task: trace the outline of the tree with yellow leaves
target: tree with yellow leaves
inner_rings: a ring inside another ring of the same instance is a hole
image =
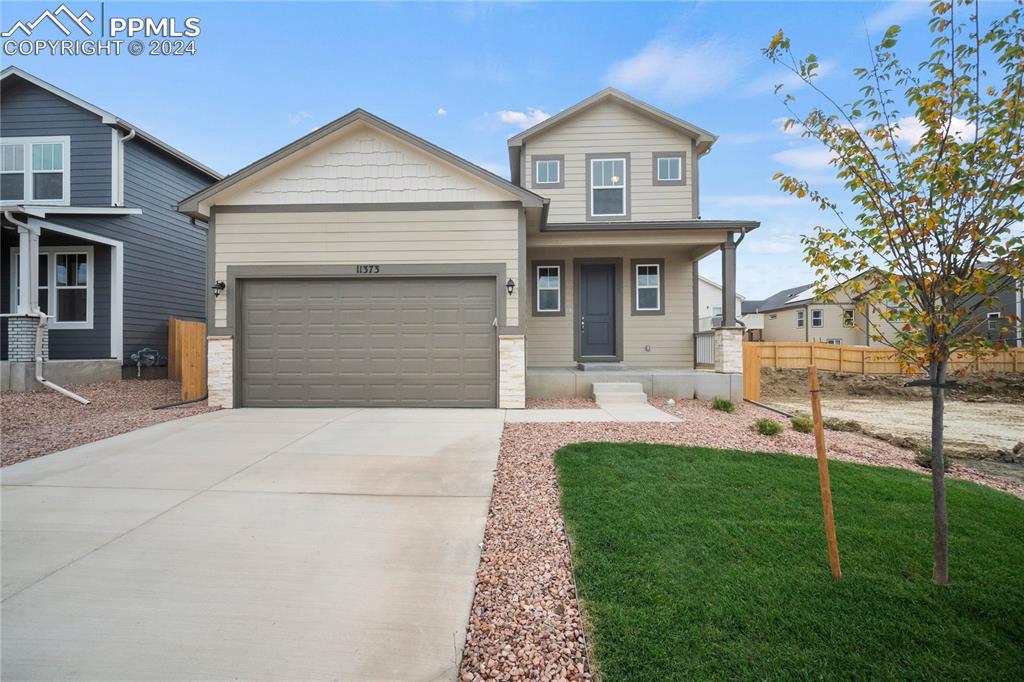
[[[1021,0],[1014,3],[1007,15],[983,25],[978,0],[939,0],[931,2],[931,54],[915,67],[903,64],[895,53],[901,29],[893,25],[870,51],[871,65],[853,71],[860,83],[859,93],[844,104],[818,86],[818,57],[795,58],[786,34],[780,30],[763,51],[769,60],[788,69],[807,85],[817,103],[801,110],[795,97],[779,85],[776,89],[792,117],[785,123],[824,145],[855,215],[805,181],[780,172],[775,177],[784,192],[810,201],[832,216],[834,225],[818,225],[802,239],[806,260],[815,271],[819,292],[842,290],[855,298],[859,309],[880,311],[892,330],[868,329],[873,338],[893,347],[906,369],[927,372],[932,399],[931,449],[934,508],[934,583],[948,585],[948,528],[943,448],[943,422],[949,358],[956,352],[980,353],[1004,343],[991,337],[980,319],[1002,285],[1021,279],[1024,266],[1024,33],[1021,22]],[[1008,328],[1021,322],[1010,315]]]

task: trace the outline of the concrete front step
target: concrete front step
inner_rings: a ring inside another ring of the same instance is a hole
[[[646,404],[647,397],[641,384],[624,382],[609,382],[605,383],[594,383],[593,388],[594,398],[598,406],[632,404]]]

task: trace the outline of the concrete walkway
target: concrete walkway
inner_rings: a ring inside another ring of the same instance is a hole
[[[546,423],[563,422],[682,422],[680,418],[663,411],[649,404],[623,404],[619,405],[608,405],[594,409],[537,409],[507,410],[505,420],[509,423],[536,422]]]
[[[505,411],[501,410],[244,410],[213,413],[162,424],[9,467],[2,471],[3,679],[169,680],[174,679],[453,679],[461,656]]]

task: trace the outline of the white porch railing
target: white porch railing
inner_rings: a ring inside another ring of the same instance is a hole
[[[714,337],[715,332],[712,330],[707,331],[701,331],[694,334],[695,348],[695,367],[708,367],[712,368],[715,366]]]

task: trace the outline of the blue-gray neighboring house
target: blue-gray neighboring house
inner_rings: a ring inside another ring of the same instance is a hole
[[[46,378],[65,383],[113,379],[135,372],[131,354],[145,347],[167,354],[167,322],[170,317],[205,320],[207,226],[177,212],[176,203],[222,177],[216,172],[120,118],[18,68],[9,67],[0,72],[0,201],[3,217],[0,244],[0,288],[2,389],[17,390],[32,386],[38,310],[47,314]],[[23,259],[24,253],[37,253],[36,259]]]

